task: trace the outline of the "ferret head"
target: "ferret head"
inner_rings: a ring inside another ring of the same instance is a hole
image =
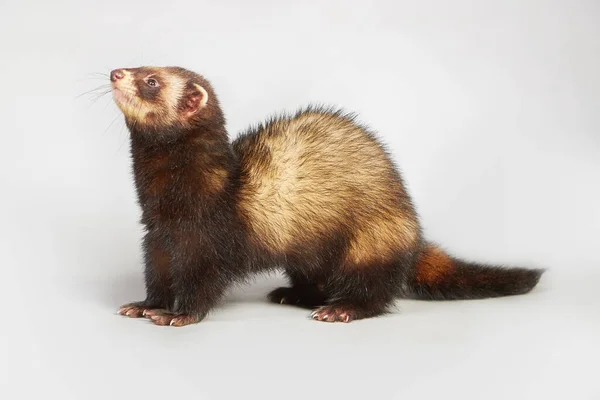
[[[203,77],[193,72],[177,67],[140,67],[134,68],[115,69],[111,72],[110,77],[114,100],[123,113],[130,128],[155,132],[169,132],[193,129],[202,125],[223,119],[218,103],[210,84]]]

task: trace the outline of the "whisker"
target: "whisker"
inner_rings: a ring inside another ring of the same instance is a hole
[[[98,95],[92,100],[91,105],[95,104],[96,102],[107,94],[111,92],[111,90],[108,90]]]
[[[127,134],[126,136],[125,134],[117,150],[117,154],[120,151],[127,138]],[[122,130],[121,131],[122,133]]]
[[[106,133],[114,123],[119,117],[121,115],[117,114],[113,119],[106,129],[103,131],[102,135],[106,134]]]
[[[106,102],[106,103],[103,109],[101,110],[104,111],[105,111],[109,104],[111,104],[111,101],[110,101]]]
[[[112,92],[112,90],[110,89],[106,89],[102,92],[90,93],[90,97],[93,98],[104,96],[106,94]]]
[[[105,90],[109,88],[110,86],[109,84],[105,84],[95,88],[82,93],[76,96],[75,99],[78,99],[83,96],[90,94],[95,94],[94,92],[101,90]]]
[[[88,75],[93,76],[97,76],[106,78],[110,78],[110,75],[106,73],[97,72],[93,72]]]
[[[88,76],[86,77],[77,79],[76,82],[87,82],[92,80],[97,81],[101,81],[105,82],[105,81],[110,78],[103,77],[93,76]]]

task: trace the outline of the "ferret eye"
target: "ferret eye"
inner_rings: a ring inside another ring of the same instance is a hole
[[[156,87],[158,86],[158,82],[154,79],[149,79],[148,78],[147,83],[150,87]]]

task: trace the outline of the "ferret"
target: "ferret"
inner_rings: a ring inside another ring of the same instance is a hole
[[[329,322],[346,322],[385,314],[398,298],[432,300],[477,299],[528,293],[538,283],[543,269],[507,268],[462,261],[424,239],[417,213],[396,166],[375,134],[357,122],[355,116],[333,108],[307,107],[291,115],[278,116],[246,131],[230,143],[225,118],[214,89],[205,77],[179,67],[141,67],[116,69],[110,73],[113,96],[129,130],[134,179],[145,233],[143,240],[146,300],[122,306],[117,313],[134,318],[144,317],[158,325],[182,326],[199,322],[214,308],[233,283],[242,281],[253,274],[283,268],[290,286],[277,288],[268,295],[269,301],[312,309],[312,319]]]

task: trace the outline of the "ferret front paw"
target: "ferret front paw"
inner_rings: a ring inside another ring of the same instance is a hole
[[[202,319],[196,315],[188,314],[176,314],[165,310],[155,309],[151,310],[146,310],[143,316],[144,316],[155,324],[161,326],[171,326],[180,327],[197,323]]]
[[[118,311],[118,315],[126,316],[132,318],[140,318],[144,316],[144,312],[150,308],[143,302],[134,302],[121,306]]]
[[[352,307],[342,306],[322,306],[313,311],[311,315],[312,318],[319,321],[330,322],[342,322],[346,323],[350,322],[358,317],[357,312]]]

